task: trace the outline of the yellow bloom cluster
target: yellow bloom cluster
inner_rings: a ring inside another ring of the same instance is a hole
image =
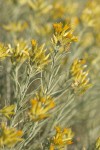
[[[55,150],[56,148],[60,150],[65,148],[67,145],[72,144],[72,139],[74,135],[71,129],[69,128],[60,129],[62,128],[58,126],[56,128],[55,126],[56,132],[56,133],[52,140],[50,147],[50,150]]]
[[[74,82],[73,80],[72,88],[76,91],[77,91],[81,94],[85,92],[91,85],[89,82],[89,78],[87,78],[88,74],[88,71],[85,71],[85,67],[86,67],[85,63],[86,63],[84,59],[78,59],[80,60],[76,59],[75,59],[71,67],[71,77],[72,75]]]
[[[12,147],[16,144],[18,143],[16,142],[19,142],[23,140],[21,137],[22,137],[23,133],[21,130],[18,130],[18,131],[14,128],[10,128],[5,125],[5,123],[2,123],[0,129],[0,147],[5,147],[3,146]]]
[[[49,3],[48,2],[44,0],[38,0],[36,1],[32,0],[28,0],[27,3],[27,4],[32,10],[37,12],[39,15],[41,10],[41,14],[43,14],[43,15],[47,13],[49,13],[49,12],[52,8],[52,6],[47,4]]]
[[[15,105],[11,105],[9,106],[5,106],[4,108],[0,109],[0,115],[2,115],[8,118],[9,120],[11,116],[14,115],[15,111],[14,113]]]
[[[81,18],[83,22],[87,27],[87,25],[90,26],[94,26],[99,23],[100,10],[99,1],[100,0],[95,0],[97,1],[89,1],[86,6],[86,7],[83,12]]]
[[[53,39],[52,37],[52,42],[55,48],[55,49],[59,49],[60,52],[65,51],[67,46],[72,42],[76,42],[77,41],[77,37],[73,35],[73,31],[70,26],[71,25],[67,25],[67,23],[64,27],[62,23],[55,23],[54,25],[53,23],[54,32]]]
[[[50,113],[49,113],[51,109],[53,109],[55,105],[55,104],[52,98],[48,97],[49,98],[44,98],[46,97],[39,98],[38,97],[31,100],[31,109],[29,111],[29,116],[31,120],[35,121],[39,121],[43,119],[48,118],[50,115]]]
[[[30,65],[35,67],[38,70],[40,70],[44,68],[50,61],[49,56],[51,55],[46,53],[46,49],[44,48],[44,44],[43,44],[40,46],[39,47],[36,41],[36,40],[33,39],[31,43],[32,45],[30,48],[27,43],[27,42],[21,39],[22,40],[16,41],[15,40],[15,45],[13,48],[10,44],[6,47],[4,44],[0,44],[0,58],[10,57],[8,58],[10,58],[12,63],[15,64],[19,63],[20,62],[24,62],[26,60],[28,61]]]
[[[20,40],[19,41],[15,41],[15,46],[13,49],[10,44],[9,46],[8,44],[9,49],[8,47],[8,53],[11,59],[11,61],[13,64],[17,64],[16,63],[25,61],[29,56],[28,48],[27,43],[26,41]]]
[[[7,47],[8,46],[6,46],[2,43],[0,43],[0,58],[2,59],[8,56]]]
[[[97,140],[96,145],[96,149],[99,150],[100,150],[100,136]]]
[[[52,14],[53,12],[52,16],[55,20],[56,19],[63,17],[63,16],[65,12],[65,7],[63,7],[62,2],[61,0],[59,3],[54,2],[53,4],[53,8],[51,9],[53,9]]]
[[[29,54],[30,64],[34,64],[34,65],[38,70],[42,69],[48,64],[50,60],[49,59],[49,54],[46,54],[46,49],[44,49],[44,44],[39,47],[36,41],[36,40],[33,39],[31,43],[32,43],[32,48],[29,52]]]
[[[100,29],[100,18],[99,20],[100,16],[100,4],[99,0],[91,0],[93,1],[88,1],[84,10],[83,11],[82,16],[80,16],[80,19],[84,26],[87,30],[85,34],[82,35],[87,37],[83,37],[84,40],[82,42],[86,47],[94,45],[93,44],[94,41],[94,44],[97,48],[100,47],[100,41],[99,43],[100,39],[100,34],[98,34],[98,33]],[[88,27],[91,27],[92,29],[93,30],[88,30],[87,26]],[[98,51],[97,54],[98,56]],[[89,46],[88,44],[89,42]],[[91,50],[92,52],[92,49]]]
[[[21,32],[25,30],[28,26],[29,25],[25,22],[16,22],[18,23],[13,22],[6,25],[3,25],[3,28],[8,31],[13,32]]]

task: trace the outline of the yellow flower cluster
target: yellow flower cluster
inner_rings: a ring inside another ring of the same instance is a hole
[[[64,27],[62,23],[55,23],[54,25],[53,23],[54,32],[53,39],[52,37],[52,42],[54,46],[55,49],[59,49],[60,52],[65,51],[67,46],[72,42],[76,42],[77,41],[77,37],[73,35],[73,31],[70,26],[71,25],[67,25],[67,23]]]
[[[94,26],[99,23],[96,22],[99,22],[100,11],[99,0],[95,0],[97,1],[89,1],[86,6],[86,7],[83,12],[81,18],[83,22],[87,27],[87,25],[90,26]]]
[[[45,97],[39,98],[38,97],[31,100],[31,107],[29,111],[29,116],[31,120],[35,121],[39,121],[49,117],[50,115],[50,110],[53,109],[55,105],[54,101],[50,98],[48,98],[50,97],[46,98]]]
[[[49,54],[46,54],[46,49],[44,49],[44,44],[39,47],[36,41],[36,40],[33,39],[31,43],[32,43],[32,48],[29,52],[29,54],[30,64],[34,64],[34,65],[38,70],[42,69],[48,64],[50,60],[49,59]]]
[[[11,105],[9,106],[5,106],[4,108],[0,109],[0,115],[2,115],[8,118],[9,120],[11,116],[15,114],[14,109],[15,109],[15,105]]]
[[[88,74],[88,71],[85,71],[85,67],[86,67],[85,63],[86,63],[84,59],[78,59],[80,60],[76,59],[75,59],[71,67],[71,76],[72,76],[74,81],[73,82],[72,87],[77,93],[77,91],[81,94],[85,92],[91,85],[89,82],[89,78],[87,78]]]
[[[58,126],[56,128],[55,126],[56,132],[56,133],[52,140],[50,147],[50,150],[53,150],[57,149],[61,150],[65,148],[67,145],[72,144],[72,139],[74,135],[71,129],[69,128],[60,129],[62,128]]]
[[[53,4],[53,8],[51,9],[53,9],[52,13],[52,17],[55,19],[62,18],[65,12],[65,6],[64,8],[61,0],[59,3],[54,2]]]
[[[2,59],[8,56],[7,47],[8,46],[6,46],[2,43],[0,43],[0,58]]]
[[[8,44],[9,49],[8,47],[8,53],[11,59],[11,61],[13,64],[17,64],[16,63],[25,61],[29,56],[28,47],[26,42],[22,40],[17,41],[15,42],[15,46],[13,49],[10,44],[9,46]]]
[[[22,40],[16,41],[15,42],[15,47],[13,47],[9,44],[7,47],[3,44],[0,44],[0,58],[10,57],[11,61],[14,64],[18,64],[16,63],[22,62],[22,64],[25,60],[29,60],[28,61],[31,66],[35,65],[33,66],[38,70],[40,70],[44,68],[50,61],[49,56],[51,55],[46,53],[46,49],[44,48],[44,44],[43,44],[40,46],[38,46],[37,42],[33,39],[31,43],[33,45],[30,47],[29,48],[27,42],[21,39]]]
[[[23,133],[21,130],[18,130],[18,131],[14,128],[10,128],[5,125],[5,123],[2,123],[0,129],[0,147],[5,147],[3,146],[12,147],[16,144],[18,143],[16,142],[19,142],[23,140],[21,137],[22,137]]]
[[[96,142],[96,149],[99,150],[100,150],[100,137],[99,137]]]
[[[48,2],[44,0],[38,0],[36,1],[32,0],[28,0],[27,3],[27,4],[32,10],[37,12],[37,14],[40,14],[40,10],[41,11],[41,15],[43,15],[47,13],[49,13],[49,12],[52,8],[52,6],[47,4],[49,3]]]
[[[6,25],[3,25],[3,28],[8,31],[11,32],[21,32],[25,30],[28,26],[29,25],[25,22],[16,22],[18,23],[13,22]]]

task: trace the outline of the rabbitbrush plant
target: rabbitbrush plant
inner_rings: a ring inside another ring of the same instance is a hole
[[[0,48],[0,57],[1,61],[7,61],[10,65],[10,71],[8,75],[11,82],[11,88],[12,96],[10,96],[10,99],[6,99],[3,103],[1,99],[2,106],[0,110],[1,129],[0,134],[0,145],[1,149],[32,149],[34,150],[39,149],[56,150],[65,149],[68,145],[73,144],[73,140],[74,134],[69,125],[66,128],[66,122],[65,118],[68,116],[73,117],[69,115],[70,111],[69,106],[73,105],[71,106],[74,110],[75,104],[74,105],[75,97],[84,93],[91,85],[89,82],[88,72],[86,67],[86,63],[84,59],[76,59],[70,66],[63,67],[63,59],[70,54],[70,46],[72,42],[77,42],[77,37],[74,36],[71,28],[69,24],[64,25],[61,23],[53,23],[54,33],[51,39],[51,46],[47,50],[44,44],[40,45],[33,38],[30,44],[25,41],[21,40],[15,42],[14,46],[9,44],[5,45],[1,43]]]
[[[82,1],[76,0],[47,0],[0,0],[0,150],[28,150],[81,150],[100,150],[100,116],[99,118],[100,110],[99,108],[100,104],[100,83],[99,85],[100,77],[100,51],[99,53],[100,45],[100,38],[99,34],[100,22],[100,7],[99,0],[86,0]]]

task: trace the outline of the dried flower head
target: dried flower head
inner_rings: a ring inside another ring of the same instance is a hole
[[[56,128],[55,126],[56,132],[56,133],[52,139],[52,141],[50,146],[50,150],[55,150],[56,148],[61,149],[65,148],[67,145],[72,144],[72,139],[74,135],[71,129],[69,128],[60,129],[62,128],[58,126]]]
[[[16,146],[14,145],[18,143],[16,142],[19,142],[23,140],[21,137],[22,137],[23,133],[21,130],[18,130],[18,131],[14,128],[7,127],[5,123],[2,123],[0,129],[0,147],[5,147],[3,146],[11,147]]]
[[[88,71],[85,71],[86,66],[85,62],[86,63],[84,59],[79,59],[81,60],[75,59],[71,67],[71,75],[73,78],[72,88],[75,90],[76,93],[77,91],[81,94],[85,92],[91,85],[89,82],[89,78],[87,78],[88,74]]]
[[[40,97],[42,98],[35,97],[37,98],[32,99],[31,102],[31,107],[29,111],[29,116],[31,120],[35,121],[39,121],[49,117],[50,115],[50,110],[52,110],[53,109],[55,105],[54,101],[50,98]]]
[[[4,108],[0,109],[0,115],[2,115],[8,118],[9,120],[11,116],[14,115],[15,111],[14,113],[15,105],[11,105],[9,106],[5,106]]]

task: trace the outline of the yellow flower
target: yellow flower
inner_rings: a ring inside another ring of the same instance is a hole
[[[55,23],[54,25],[53,23],[54,30],[56,34],[60,34],[62,32],[63,28],[63,24],[61,23]]]
[[[75,59],[71,67],[71,72],[72,76],[77,75],[78,72],[80,72],[80,70],[83,70],[83,65],[85,65],[86,61],[83,59],[78,59],[80,60],[76,59]]]
[[[2,43],[0,43],[0,57],[1,59],[7,57],[8,56],[7,47]]]
[[[47,4],[49,3],[48,2],[43,0],[41,1],[42,0],[36,1],[32,0],[28,0],[27,3],[30,8],[34,11],[39,12],[41,11],[41,14],[44,14],[49,13],[49,12],[52,8],[52,6]]]
[[[22,39],[18,41],[15,41],[15,46],[13,49],[10,44],[9,46],[8,44],[9,48],[8,48],[10,59],[11,57],[11,61],[13,64],[17,64],[16,63],[25,61],[29,56],[28,48],[27,43],[28,42],[24,41]]]
[[[31,42],[32,44],[33,49],[37,44],[36,40],[33,39]]]
[[[67,46],[71,43],[74,42],[78,41],[77,40],[77,37],[73,35],[73,29],[72,31],[71,26],[66,24],[64,27],[62,23],[55,23],[54,25],[53,23],[54,30],[54,34],[52,40],[51,38],[54,47],[55,49],[59,49],[60,52],[65,51]]]
[[[52,143],[50,146],[50,150],[55,150],[54,147],[54,145]]]
[[[64,147],[70,144],[72,144],[73,133],[72,132],[70,128],[67,128],[61,129],[61,127],[57,126],[56,128],[55,126],[56,132],[56,133],[53,138],[50,146],[50,150],[55,150],[55,148],[61,149],[59,148],[66,148]]]
[[[94,0],[92,1],[88,1],[86,6],[84,10],[83,11],[81,18],[82,21],[85,26],[89,26],[94,27],[95,30],[95,25],[99,24],[98,25],[100,26],[99,22],[100,23],[99,21],[100,11],[99,1],[97,0],[96,1]]]
[[[14,113],[15,105],[9,105],[11,106],[6,106],[0,110],[0,114],[3,115],[9,119],[10,119],[10,118],[15,112]]]
[[[47,99],[43,97],[39,99],[37,98],[31,100],[31,107],[29,111],[29,116],[31,120],[35,121],[39,121],[43,119],[48,118],[50,115],[50,113],[49,113],[52,108],[54,108],[55,104],[53,100],[49,98],[47,98]]]
[[[71,20],[71,27],[75,29],[76,27],[79,23],[79,18],[77,17],[72,17]]]
[[[76,61],[75,59],[71,67],[71,75],[73,78],[72,88],[76,91],[77,91],[81,94],[85,92],[91,85],[89,82],[89,78],[87,78],[88,74],[88,71],[85,71],[85,66],[86,68],[85,61],[84,59],[79,59],[81,60],[76,59]]]
[[[100,137],[99,137],[96,142],[96,149],[99,150],[100,150]]]
[[[23,133],[21,130],[18,130],[18,131],[14,128],[10,128],[5,125],[5,123],[3,123],[1,124],[0,133],[0,147],[8,146],[6,147],[12,147],[16,144],[18,143],[16,142],[19,142],[23,140],[21,137],[22,137]]]
[[[16,22],[18,23],[13,22],[11,23],[10,23],[7,25],[3,25],[3,28],[8,31],[13,32],[21,32],[25,30],[27,28],[28,24],[25,22]]]
[[[53,9],[52,13],[52,17],[55,19],[62,18],[66,10],[62,3],[62,1],[59,1],[59,3],[54,2],[53,6],[52,10]]]
[[[49,58],[49,54],[46,54],[46,49],[44,49],[44,44],[39,47],[38,46],[37,42],[35,42],[37,41],[33,39],[31,43],[32,45],[32,49],[29,51],[30,63],[35,65],[36,69],[41,70],[39,69],[43,69],[50,61]]]

